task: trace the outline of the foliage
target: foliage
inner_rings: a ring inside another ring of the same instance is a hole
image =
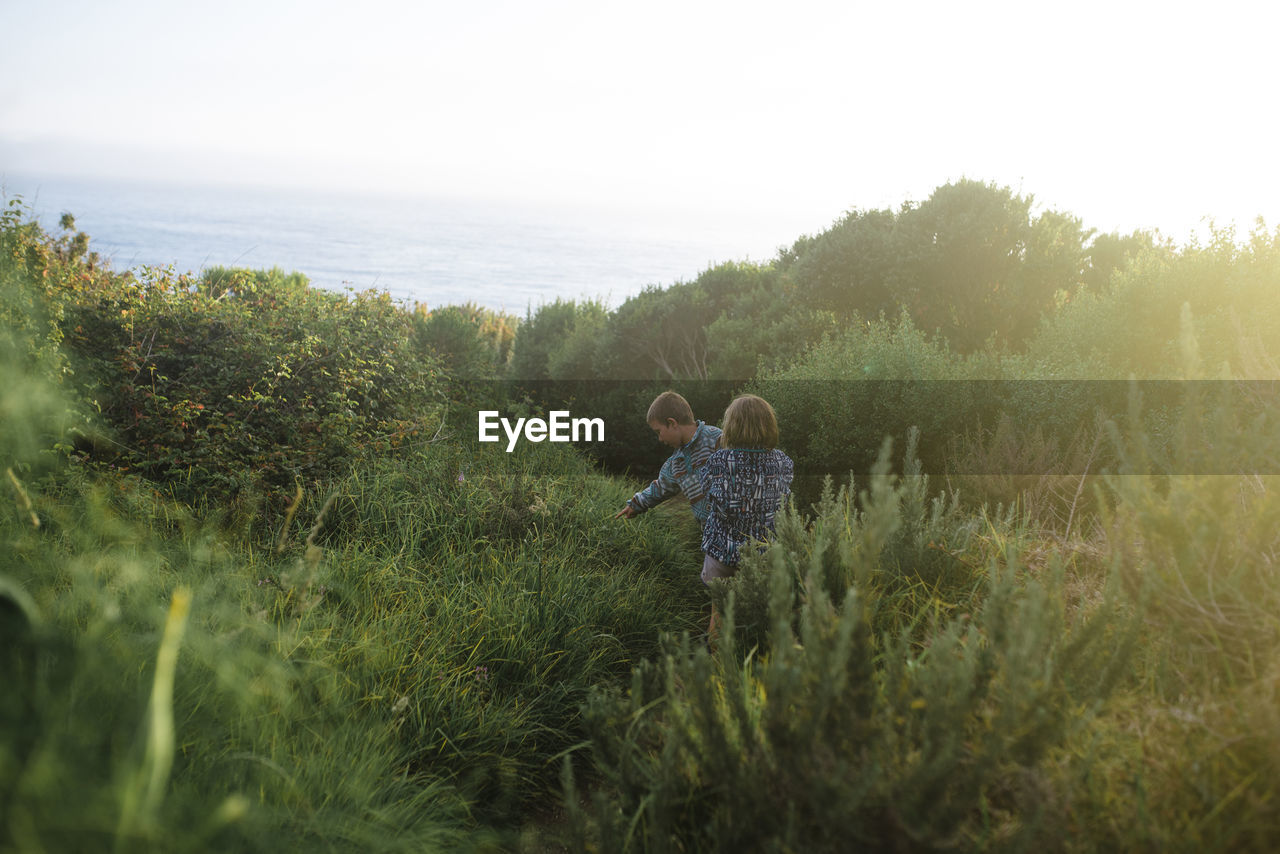
[[[911,605],[923,597],[959,613],[976,604],[978,581],[968,552],[987,523],[982,517],[961,509],[957,493],[930,495],[930,477],[921,473],[916,453],[917,431],[911,430],[903,458],[904,474],[893,494],[876,494],[876,518],[858,506],[852,483],[833,493],[831,477],[827,477],[812,516],[799,512],[793,503],[779,514],[773,555],[786,554],[792,570],[792,596],[802,598],[806,584],[813,583],[835,602],[852,586],[875,591],[879,603]],[[712,586],[711,597],[724,612],[734,606],[736,642],[740,649],[767,650],[774,582],[781,583],[766,551],[746,558],[730,584]],[[886,528],[875,562],[853,562],[841,553],[851,545],[851,524]],[[917,612],[884,607],[871,614],[873,630],[878,634],[897,631],[919,619]],[[882,477],[872,483],[882,491],[889,481]],[[876,571],[851,574],[856,567],[866,570],[874,564]],[[862,494],[863,505],[871,504],[871,493]],[[1005,529],[1012,525],[1007,517],[999,522]],[[891,516],[900,521],[885,524]]]
[[[257,270],[216,266],[204,269],[196,287],[207,296],[214,299],[239,296],[251,293],[269,293],[294,297],[300,296],[309,288],[309,281],[304,275],[295,271],[287,274],[279,267]]]
[[[44,234],[15,203],[0,215],[0,493],[0,760],[0,847],[28,850],[510,850],[519,823],[555,824],[550,779],[566,755],[565,788],[576,849],[761,850],[926,849],[1273,850],[1280,841],[1276,688],[1280,683],[1276,395],[1270,383],[1185,383],[1206,377],[1275,380],[1280,362],[1280,233],[1216,231],[1209,243],[1176,249],[1142,234],[1092,237],[1073,216],[1043,212],[1005,188],[961,181],[901,210],[857,213],[764,264],[723,264],[665,290],[653,287],[610,314],[597,303],[555,303],[530,313],[516,340],[511,319],[469,305],[408,312],[381,296],[320,294],[298,274],[213,268],[198,278],[161,270],[112,273],[67,216],[57,237]],[[712,423],[743,379],[777,408],[785,447],[805,473],[771,543],[710,594],[727,618],[714,655],[683,637],[707,601],[695,577],[698,539],[686,509],[669,505],[629,524],[612,518],[633,487],[600,476],[568,449],[468,447],[435,430],[444,407],[506,369],[508,377],[561,379],[562,399],[513,398],[512,411],[562,404],[609,419],[608,463],[650,475],[665,454],[642,420],[653,394],[674,386]],[[908,442],[900,480],[889,475],[884,437]],[[924,472],[947,472],[949,492],[934,494]],[[821,475],[858,474],[840,491]]]
[[[988,338],[1020,345],[1045,311],[1053,306],[1056,291],[1072,288],[1083,274],[1085,234],[1078,219],[1051,211],[1031,219],[1031,198],[969,180],[942,186],[924,203],[903,213],[900,223],[908,241],[900,257],[906,283],[903,302],[922,329],[938,329],[961,353],[976,350]]]
[[[144,474],[184,499],[233,495],[247,487],[263,485],[285,488],[298,479],[318,479],[341,469],[361,453],[394,449],[430,427],[439,389],[435,364],[411,346],[412,319],[385,294],[362,292],[349,297],[310,289],[302,277],[273,271],[211,270],[199,281],[164,270],[145,269],[136,273],[70,281],[58,298],[64,306],[62,329],[79,370],[80,389],[100,415],[109,436],[83,448],[95,458]]]
[[[754,377],[761,366],[773,367],[792,361],[811,344],[837,328],[833,314],[796,303],[794,284],[786,277],[780,277],[775,265],[764,266],[744,263],[719,265],[706,271],[699,278],[700,283],[723,310],[707,327],[709,358],[708,374],[712,379],[724,381],[744,381]]]
[[[0,659],[6,688],[0,744],[0,845],[16,850],[275,851],[286,845],[329,851],[414,850],[424,846],[477,847],[493,834],[467,827],[466,800],[438,779],[396,775],[403,762],[384,713],[367,710],[330,665],[307,656],[307,632],[252,614],[255,570],[177,508],[151,503],[137,486],[120,481],[61,499],[34,496],[45,524],[39,530],[4,519],[5,592],[22,590],[22,597],[0,596],[3,630],[10,638]],[[151,521],[139,511],[180,533],[162,540],[145,529]]]
[[[240,534],[230,513],[203,523],[132,476],[97,477],[73,465],[52,489],[26,488],[40,526],[23,514],[0,513],[0,639],[0,846],[28,850],[474,850],[506,850],[525,809],[536,809],[558,769],[557,756],[580,738],[577,710],[591,684],[614,679],[655,648],[656,631],[687,629],[696,562],[684,534],[659,525],[629,525],[611,518],[627,491],[560,453],[476,454],[439,442],[424,453],[362,465],[323,492],[293,495],[273,543]]]
[[[324,580],[339,611],[357,628],[345,656],[363,695],[408,700],[399,735],[410,768],[449,774],[474,795],[508,811],[545,789],[547,762],[575,739],[576,709],[588,685],[614,678],[654,648],[654,625],[683,626],[673,604],[696,592],[695,561],[678,535],[660,526],[628,525],[611,517],[627,496],[624,489],[601,478],[571,455],[544,446],[510,456],[498,450],[478,456],[452,447],[436,446],[410,465],[389,460],[360,470],[336,484],[323,528],[313,541],[335,554],[335,571]]]
[[[551,378],[551,359],[573,334],[579,323],[593,329],[606,312],[602,304],[596,301],[577,302],[558,298],[554,302],[541,305],[536,311],[531,311],[516,331],[508,376],[517,380],[545,380]]]
[[[921,204],[904,204],[900,210],[853,211],[824,234],[793,249],[792,270],[800,297],[816,308],[833,311],[842,319],[896,314],[903,307],[918,327],[942,335],[953,349],[965,354],[991,342],[1019,347],[1034,330],[1041,315],[1053,309],[1057,292],[1073,290],[1089,268],[1085,244],[1090,236],[1078,218],[1052,211],[1031,215],[1032,200],[1001,187],[970,180],[940,186]],[[1113,263],[1109,255],[1099,263]]]
[[[1135,385],[1126,428],[1108,425],[1121,459],[1120,472],[1105,479],[1115,505],[1104,521],[1119,531],[1140,532],[1140,536],[1111,535],[1113,546],[1131,587],[1152,591],[1151,617],[1178,628],[1180,655],[1200,651],[1200,659],[1235,678],[1257,676],[1257,657],[1280,648],[1280,623],[1274,618],[1280,604],[1273,587],[1275,559],[1280,552],[1280,535],[1272,524],[1280,507],[1260,473],[1280,473],[1280,411],[1274,391],[1258,403],[1258,413],[1246,426],[1240,420],[1245,408],[1230,384],[1207,388],[1190,381],[1168,439],[1154,442],[1141,411],[1143,402]],[[1183,363],[1185,372],[1196,373],[1198,349],[1188,312],[1184,311]]]
[[[1127,235],[1112,233],[1099,234],[1093,237],[1088,246],[1087,265],[1082,278],[1082,284],[1085,290],[1100,292],[1106,288],[1115,273],[1124,269],[1137,256],[1156,247],[1155,237],[1150,232],[1134,231]]]
[[[1116,570],[1131,594],[1145,601],[1146,637],[1136,676],[1140,687],[1112,724],[1078,747],[1105,760],[1091,774],[1069,779],[1078,792],[1079,821],[1092,828],[1099,847],[1119,850],[1140,847],[1195,851],[1271,850],[1280,840],[1280,830],[1266,805],[1276,799],[1280,757],[1275,701],[1280,645],[1275,579],[1280,540],[1274,521],[1280,516],[1275,400],[1247,430],[1236,420],[1240,406],[1189,384],[1187,400],[1172,425],[1172,441],[1154,441],[1143,418],[1141,398],[1135,393],[1130,419],[1110,425],[1110,435],[1124,463],[1119,472],[1102,479],[1103,559]],[[1194,336],[1184,336],[1183,371],[1196,372]],[[1165,474],[1153,474],[1152,455],[1170,453]]]
[[[449,377],[459,380],[494,380],[504,375],[510,359],[517,326],[517,318],[470,303],[451,305],[430,310],[420,303],[414,310],[414,341],[419,348],[428,351],[438,360]]]
[[[975,422],[993,403],[974,395],[975,385],[961,381],[977,379],[993,369],[985,361],[955,357],[944,342],[921,333],[904,312],[895,322],[883,320],[859,323],[838,336],[824,340],[788,366],[762,373],[748,388],[772,403],[783,431],[782,444],[803,471],[867,473],[885,436],[904,442],[910,427],[918,427],[923,438],[921,453],[927,469],[940,472],[945,437]]]
[[[604,332],[608,322],[607,313],[601,303],[583,303],[578,312],[572,330],[549,355],[547,365],[548,377],[557,381],[590,379],[597,376],[600,364],[610,357],[604,349]]]
[[[1280,279],[1280,231],[1268,233],[1259,227],[1243,245],[1228,228],[1215,230],[1208,245],[1192,244],[1175,252],[1166,244],[1141,252],[1100,291],[1080,290],[1045,323],[1028,347],[1028,357],[1044,375],[1086,379],[1182,379],[1181,347],[1183,305],[1187,306],[1193,318],[1207,377],[1224,376],[1261,378],[1255,345],[1280,340],[1280,301],[1276,295],[1276,284]]]
[[[629,693],[599,692],[587,707],[594,757],[612,792],[597,794],[590,809],[575,811],[580,844],[599,850],[842,850],[856,844],[878,850],[1028,845],[1036,840],[1059,840],[1066,818],[1065,792],[1054,790],[1045,761],[1068,736],[1083,729],[1120,675],[1134,632],[1113,603],[1067,618],[1060,565],[1032,575],[1013,539],[980,564],[987,590],[972,613],[932,615],[917,601],[913,621],[877,635],[874,616],[887,607],[876,577],[897,570],[881,558],[902,519],[904,496],[882,462],[858,513],[851,515],[844,497],[828,503],[815,525],[815,548],[799,554],[780,539],[764,555],[770,575],[768,644],[749,653],[738,645],[732,606],[718,655],[691,649],[687,639],[670,645],[661,661],[635,669]],[[830,595],[834,578],[851,580],[834,600]],[[572,774],[566,774],[569,805],[577,803]],[[792,580],[805,578],[797,597]]]
[[[1001,413],[993,427],[979,427],[952,437],[947,452],[947,482],[972,507],[1014,507],[1040,525],[1063,532],[1065,538],[1097,512],[1095,485],[1100,472],[1113,469],[1116,458],[1104,436],[1102,423],[1084,424],[1066,441],[1046,429],[1046,422],[1027,419],[1014,420],[1008,413]]]
[[[5,450],[0,465],[17,468],[22,474],[59,446],[65,448],[69,429],[84,424],[85,412],[57,392],[73,375],[62,348],[62,307],[55,299],[66,269],[57,262],[72,249],[66,233],[57,240],[46,240],[35,224],[26,220],[21,200],[14,199],[0,214],[0,361],[6,381],[0,392],[0,447]],[[79,275],[92,276],[87,269]],[[48,275],[52,264],[55,275]]]
[[[677,283],[665,289],[652,286],[628,299],[610,316],[607,331],[608,352],[607,377],[625,380],[664,380],[708,379],[710,347],[706,329],[719,313],[703,285],[696,281]]]
[[[851,211],[829,229],[813,238],[796,244],[787,260],[800,299],[818,309],[834,312],[840,320],[847,321],[856,316],[875,317],[883,313],[896,315],[899,301],[896,295],[899,286],[897,273],[898,214],[888,209],[860,211]]]
[[[287,565],[304,561],[231,548],[217,533],[131,476],[100,478],[73,464],[43,486],[24,482],[9,468],[3,490],[20,512],[0,512],[0,798],[0,847],[5,850],[276,851],[286,842],[313,850],[421,850],[422,846],[480,848],[494,839],[494,832],[469,825],[466,801],[438,779],[410,779],[390,773],[401,761],[386,724],[377,714],[354,714],[360,705],[330,667],[298,654],[299,627],[276,623],[257,607],[253,576],[263,572],[262,562]],[[39,435],[46,407],[65,408],[69,387],[58,388],[31,363],[4,361],[9,385],[40,392],[7,408],[2,455],[12,460],[14,436]]]
[[[67,371],[59,346],[62,340],[59,305],[53,299],[56,289],[47,272],[53,259],[59,256],[57,243],[45,237],[36,224],[28,219],[21,199],[12,199],[0,214],[0,271],[3,275],[3,300],[0,304],[0,318],[14,356],[23,360],[19,367],[34,368],[55,384],[60,384]]]

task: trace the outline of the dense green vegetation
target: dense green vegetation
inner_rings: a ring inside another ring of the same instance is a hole
[[[927,472],[960,474],[1081,472],[1093,451],[1090,471],[1119,464],[1112,444],[1098,441],[1097,416],[1124,419],[1128,410],[1127,381],[1275,378],[1273,342],[1280,339],[1280,250],[1276,234],[1260,229],[1242,241],[1230,230],[1216,231],[1208,244],[1177,248],[1148,234],[1094,234],[1073,217],[1049,211],[1033,216],[1031,200],[990,185],[964,180],[938,189],[929,200],[894,211],[853,212],[816,237],[803,237],[768,264],[725,264],[705,271],[692,281],[644,291],[600,321],[597,307],[579,307],[598,345],[594,360],[572,360],[579,370],[549,377],[564,384],[552,398],[573,397],[583,409],[614,417],[610,443],[593,451],[614,468],[648,471],[656,462],[631,416],[654,391],[671,386],[706,404],[694,411],[713,419],[737,390],[747,388],[772,401],[788,434],[787,449],[806,472],[868,475],[884,436],[892,436],[901,448],[911,427],[920,429],[920,456]],[[513,366],[527,343],[553,364],[560,355],[534,334],[545,312],[567,329],[575,305],[559,302],[541,308],[515,336]],[[1168,386],[1144,389],[1161,398],[1148,424],[1156,440],[1168,439],[1166,399],[1181,393]],[[1005,489],[984,496],[972,482],[965,499],[1013,498]],[[1190,366],[1182,351],[1190,339],[1198,349]],[[999,445],[1014,458],[997,460],[992,445]],[[996,433],[1015,433],[1014,447]],[[805,494],[805,504],[817,499],[816,487]]]
[[[1217,232],[1209,245],[1172,246],[1149,235],[1099,235],[1006,189],[965,180],[896,211],[856,211],[763,264],[725,264],[609,308],[557,300],[519,320],[472,305],[409,310],[378,294],[327,294],[280,270],[109,271],[68,218],[49,236],[15,202],[0,215],[0,446],[7,499],[0,530],[0,850],[810,850],[885,849],[1271,850],[1280,842],[1276,681],[1280,672],[1279,473],[1280,234]],[[629,523],[612,515],[663,454],[641,419],[653,393],[677,386],[709,422],[744,387],[775,403],[786,449],[808,475],[770,546],[710,593],[729,616],[721,645],[710,653],[701,640],[707,605],[693,520],[674,503]],[[587,456],[562,446],[524,445],[515,454],[474,442],[474,411],[481,401],[524,415],[555,404],[608,420],[610,441]],[[1130,386],[1128,379],[1260,381]]]

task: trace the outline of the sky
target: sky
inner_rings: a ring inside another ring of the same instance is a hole
[[[217,4],[143,0],[0,0],[0,172],[171,182],[245,184],[418,194],[643,212],[691,220],[744,218],[777,227],[779,241],[823,229],[848,210],[899,206],[961,177],[993,182],[1034,196],[1040,208],[1068,211],[1099,231],[1155,229],[1180,240],[1207,217],[1248,230],[1258,215],[1280,225],[1280,177],[1275,100],[1280,4],[1253,2],[882,2],[497,2],[298,2],[226,0]]]

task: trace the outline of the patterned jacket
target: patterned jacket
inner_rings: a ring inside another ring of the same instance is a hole
[[[709,514],[703,530],[702,548],[704,552],[731,566],[736,566],[740,560],[739,549],[750,540],[766,540],[773,534],[775,516],[785,496],[789,493],[794,474],[794,465],[791,459],[780,450],[734,448],[718,450],[710,456],[703,471]]]
[[[663,463],[658,476],[646,489],[636,493],[627,503],[638,513],[642,513],[681,492],[686,496],[695,517],[700,523],[705,523],[707,516],[707,507],[701,475],[702,470],[715,448],[721,434],[719,428],[698,421],[696,432],[689,442],[679,448]]]

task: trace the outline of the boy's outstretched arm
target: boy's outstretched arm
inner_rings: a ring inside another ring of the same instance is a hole
[[[672,474],[670,459],[661,468],[658,477],[645,489],[636,493],[623,509],[616,514],[614,518],[623,517],[630,519],[643,513],[680,492],[681,488],[679,483]]]

